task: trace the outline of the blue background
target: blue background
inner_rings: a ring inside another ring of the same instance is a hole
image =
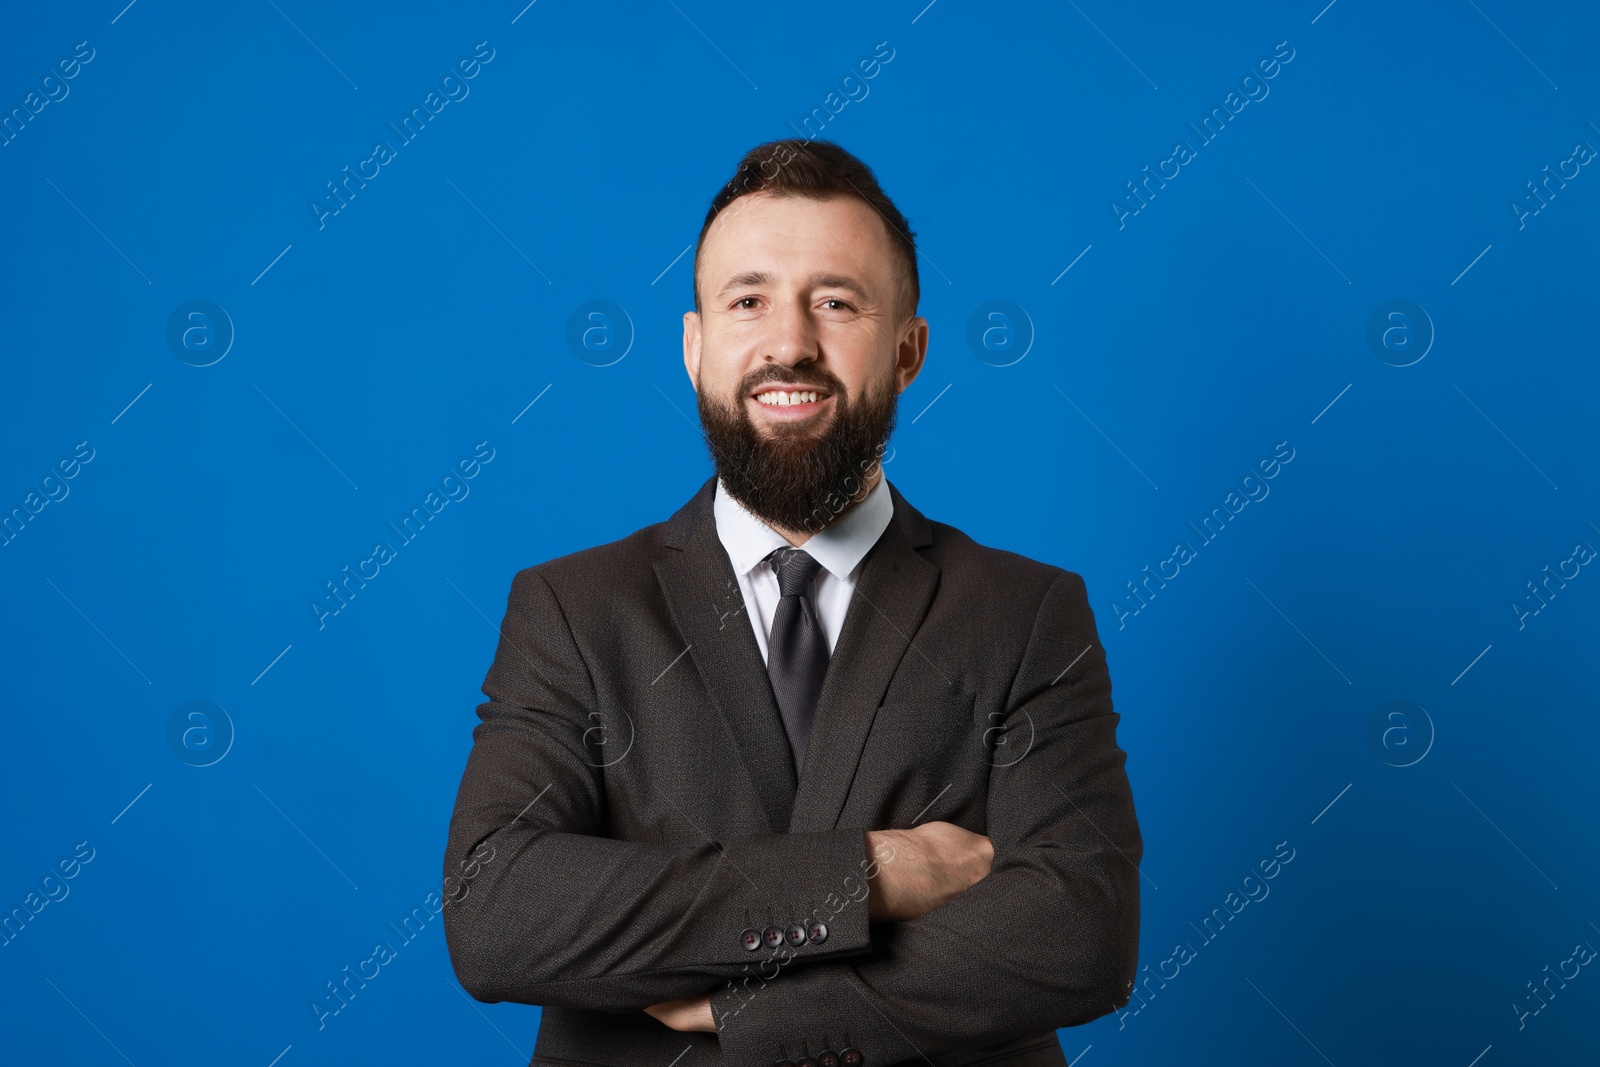
[[[1539,1002],[1528,989],[1584,944],[1600,946],[1595,637],[1600,575],[1574,561],[1541,610],[1526,585],[1599,540],[1593,319],[1600,174],[1584,165],[1538,211],[1526,185],[1600,139],[1594,48],[1600,17],[1590,5],[1295,3],[746,5],[693,0],[324,7],[288,0],[202,8],[113,3],[12,6],[0,42],[0,110],[60,96],[8,130],[0,157],[5,383],[0,399],[0,507],[25,509],[0,548],[7,682],[1,908],[19,908],[81,841],[94,855],[0,951],[6,1059],[76,1063],[525,1063],[539,1009],[470,1001],[454,981],[437,918],[320,1031],[308,1004],[439,887],[446,827],[513,572],[667,518],[710,473],[679,348],[695,238],[711,197],[754,143],[804,133],[839,142],[869,163],[917,232],[930,357],[902,404],[888,476],[929,517],[1084,575],[1107,653],[1145,843],[1141,994],[1126,1011],[1060,1034],[1068,1058],[1098,1064],[1566,1064],[1594,1060],[1600,983],[1591,966]],[[494,459],[336,615],[310,606],[482,441]],[[390,131],[481,41],[493,56],[410,144]],[[1209,544],[1192,529],[1283,441],[1294,454]],[[1293,55],[1209,144],[1191,130],[1282,42]],[[1295,857],[1209,941],[1200,926],[1282,842]],[[384,137],[397,155],[334,214],[309,206]],[[1183,138],[1196,154],[1134,214],[1111,206]],[[1141,605],[1129,588],[1182,540],[1196,555]],[[617,306],[585,347],[569,343],[568,319],[594,299]],[[1413,305],[1386,346],[1367,340],[1372,314],[1396,299]],[[42,82],[81,40],[94,52],[69,81]],[[864,85],[842,80],[882,42],[894,53]],[[1165,985],[1152,978],[1181,942],[1194,954]],[[81,441],[94,458],[48,483]]]

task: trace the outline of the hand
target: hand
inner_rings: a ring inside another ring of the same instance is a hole
[[[643,1009],[671,1029],[678,1031],[700,1031],[716,1033],[717,1029],[711,1008],[710,997],[710,993],[666,1002]]]
[[[869,852],[878,860],[878,872],[869,879],[868,914],[871,920],[911,921],[939,906],[989,874],[994,853],[990,838],[947,822],[932,821],[908,830],[867,831]]]

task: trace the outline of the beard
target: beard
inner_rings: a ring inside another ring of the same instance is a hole
[[[850,512],[867,494],[867,488],[894,428],[898,401],[891,375],[878,390],[868,386],[859,397],[850,397],[842,382],[828,370],[769,366],[742,379],[731,405],[708,396],[708,389],[697,389],[698,408],[712,463],[727,492],[750,512],[778,529],[815,534]],[[813,386],[831,393],[829,421],[809,420],[802,424],[773,424],[764,432],[753,423],[745,404],[753,389],[769,380],[800,388]]]

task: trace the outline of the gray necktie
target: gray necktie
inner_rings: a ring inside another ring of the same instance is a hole
[[[812,585],[821,565],[800,548],[778,548],[766,558],[778,578],[781,594],[770,633],[767,665],[772,686],[790,743],[797,777],[803,767],[813,720],[829,662],[829,650],[812,595]]]

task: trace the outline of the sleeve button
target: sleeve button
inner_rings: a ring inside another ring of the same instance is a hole
[[[769,926],[763,932],[763,937],[765,945],[770,949],[775,949],[784,944],[785,936],[784,931],[780,928],[776,926]]]
[[[741,944],[746,950],[753,951],[759,948],[762,942],[762,936],[756,929],[746,929],[741,933],[740,938]]]
[[[822,944],[828,937],[828,928],[826,924],[818,919],[809,923],[807,930],[807,938],[813,944]]]

